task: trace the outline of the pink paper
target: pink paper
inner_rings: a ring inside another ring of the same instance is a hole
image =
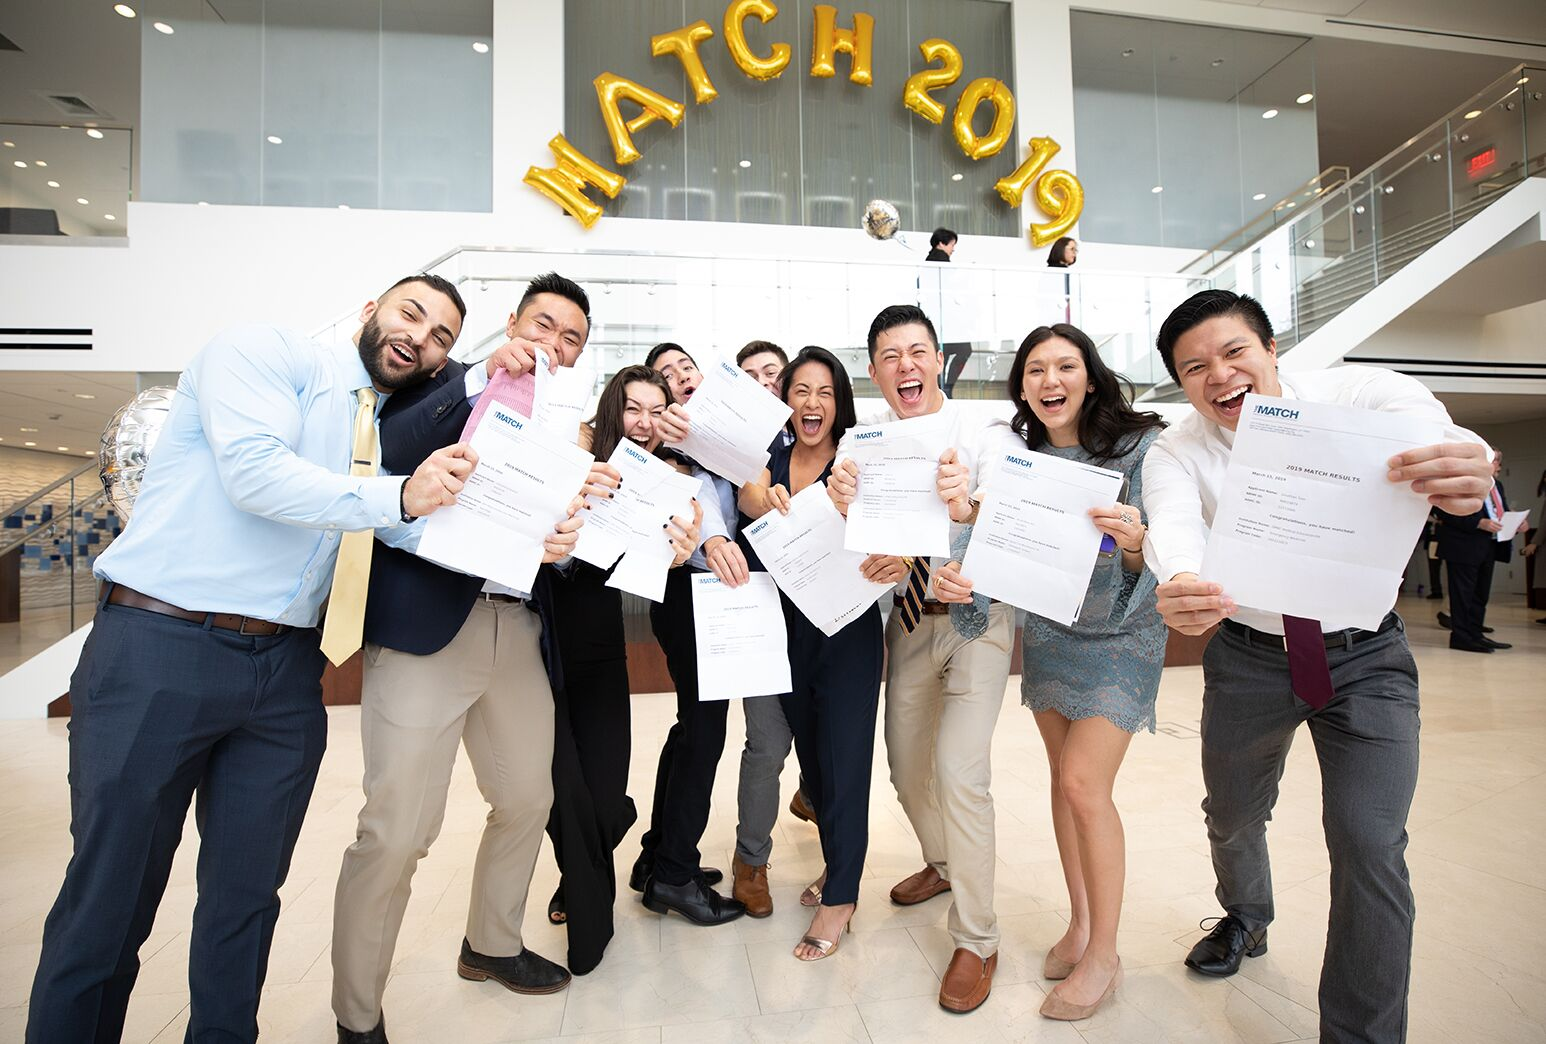
[[[480,395],[460,437],[463,442],[467,442],[491,403],[495,402],[514,410],[524,417],[530,418],[533,412],[536,379],[534,371],[527,371],[519,377],[511,377],[507,370],[499,369]]]

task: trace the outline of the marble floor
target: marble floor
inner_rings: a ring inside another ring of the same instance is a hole
[[[801,965],[789,953],[807,923],[796,894],[821,868],[815,831],[785,814],[777,826],[771,876],[777,908],[773,916],[705,930],[646,912],[630,891],[617,900],[617,935],[602,966],[555,996],[525,997],[454,975],[483,808],[465,759],[458,765],[443,834],[418,871],[385,1001],[393,1041],[467,1044],[540,1039],[597,1042],[921,1041],[1284,1042],[1316,1037],[1316,984],[1326,927],[1328,867],[1320,827],[1316,760],[1303,731],[1291,755],[1270,837],[1278,910],[1269,952],[1226,981],[1193,976],[1180,964],[1200,919],[1217,913],[1201,812],[1198,758],[1199,668],[1167,669],[1159,702],[1160,732],[1136,738],[1118,783],[1129,843],[1127,894],[1120,944],[1128,975],[1114,1002],[1083,1023],[1055,1024],[1039,1018],[1041,953],[1063,932],[1067,904],[1049,824],[1044,756],[1030,714],[1019,706],[1013,678],[995,739],[993,788],[998,816],[997,905],[1004,935],[993,997],[972,1016],[951,1016],[936,1005],[939,976],[951,953],[945,897],[905,910],[886,901],[890,884],[921,866],[917,847],[878,758],[874,778],[870,856],[853,934],[829,961]],[[1419,906],[1409,1013],[1412,1042],[1546,1040],[1546,629],[1517,601],[1495,606],[1490,619],[1514,650],[1485,657],[1448,651],[1428,601],[1403,604],[1424,682],[1423,769],[1410,823],[1409,861]],[[62,722],[0,722],[0,1041],[20,1040],[43,921],[69,853],[65,730]],[[329,937],[334,881],[360,803],[358,710],[334,709],[330,745],[287,885],[260,1018],[265,1042],[331,1041]],[[129,1012],[126,1042],[180,1042],[187,1017],[186,965],[197,837],[190,823],[156,926],[141,953],[143,967]],[[646,806],[657,752],[674,707],[669,695],[637,697],[632,792]],[[722,761],[704,850],[706,862],[728,868],[733,843],[737,741]],[[543,915],[557,875],[544,845],[526,918],[527,945],[562,961],[565,938]],[[618,853],[625,872],[642,823]],[[792,760],[785,773],[786,797],[796,777]]]

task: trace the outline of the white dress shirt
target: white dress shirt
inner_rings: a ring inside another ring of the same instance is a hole
[[[1145,561],[1162,584],[1179,574],[1200,572],[1209,532],[1220,499],[1235,434],[1195,412],[1164,431],[1146,455],[1143,465],[1143,491],[1150,526],[1144,545]],[[1444,406],[1416,378],[1385,369],[1361,366],[1344,367],[1279,375],[1283,398],[1417,415],[1445,424],[1445,441],[1485,444],[1478,435],[1453,424]],[[1281,615],[1242,607],[1231,619],[1264,632],[1284,634]],[[1324,632],[1332,632],[1356,626],[1349,620],[1328,619],[1321,621]],[[1394,606],[1397,591],[1392,590],[1390,605]]]

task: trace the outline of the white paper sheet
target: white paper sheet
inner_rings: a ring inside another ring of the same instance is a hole
[[[748,539],[779,588],[812,623],[831,637],[872,607],[878,599],[891,591],[894,585],[868,581],[859,570],[866,555],[843,548],[845,524],[821,483],[814,483],[792,497],[787,517],[774,509],[746,528]]]
[[[947,424],[935,414],[868,427],[853,428],[845,437],[847,456],[859,465],[858,495],[848,509],[844,546],[849,550],[872,554],[907,555],[948,555],[950,551],[950,519],[947,507],[935,490],[940,457],[947,447]]]
[[[1322,621],[1326,627],[1377,628],[1393,601],[1406,565],[1429,512],[1427,500],[1407,484],[1388,482],[1388,460],[1398,452],[1443,442],[1443,427],[1434,421],[1403,414],[1249,394],[1244,403],[1221,499],[1214,516],[1200,576],[1218,584],[1242,606]]]
[[[641,544],[629,549],[618,562],[606,582],[607,587],[623,590],[654,602],[663,602],[666,582],[674,554],[663,533],[657,542]]]
[[[674,517],[692,518],[691,501],[701,488],[698,478],[678,473],[668,467],[668,474],[650,490],[639,496],[634,515],[637,526],[625,552],[607,584],[656,602],[663,601],[666,578],[676,555],[664,527]]]
[[[544,361],[539,367],[546,375],[538,381],[534,418],[539,425],[572,442],[578,438],[579,428],[595,382],[594,373],[587,367],[562,367],[550,374],[546,374]]]
[[[792,413],[791,409],[736,366],[720,360],[706,370],[703,380],[685,408],[690,418],[690,435],[677,447],[705,468],[739,486],[756,479],[769,460],[768,446]]]
[[[790,691],[792,685],[787,646],[787,632],[777,587],[770,574],[752,571],[746,584],[731,589],[709,572],[693,576],[693,604],[700,702],[775,695]]]
[[[1510,542],[1526,524],[1530,513],[1528,509],[1519,511],[1505,511],[1501,520],[1502,529],[1495,535],[1498,542]]]
[[[1109,507],[1117,503],[1124,478],[1123,473],[1028,450],[1004,454],[995,462],[994,481],[982,503],[962,565],[962,575],[973,582],[974,591],[1068,626],[1073,624],[1088,589],[1103,537],[1086,512],[1095,507]]]
[[[581,490],[593,459],[589,453],[543,429],[499,402],[489,404],[469,439],[480,460],[455,503],[428,517],[418,548],[418,555],[471,575],[480,576],[520,591],[530,591],[543,555],[543,539],[565,517],[570,500]]]

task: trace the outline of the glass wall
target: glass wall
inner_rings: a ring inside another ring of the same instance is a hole
[[[1208,249],[1315,176],[1320,170],[1316,129],[1313,42],[1303,37],[1075,11],[1071,15],[1074,97],[1079,170],[1088,201],[1079,225],[1085,237],[1095,241]]]
[[[132,132],[83,126],[0,124],[0,234],[62,236],[122,236],[125,232],[127,204],[131,186]]]
[[[787,42],[793,51],[789,65],[777,80],[751,80],[734,64],[723,41],[721,4],[711,8],[693,0],[569,0],[565,5],[565,135],[579,150],[628,177],[628,184],[606,212],[622,216],[855,228],[866,203],[879,197],[897,205],[905,229],[929,230],[941,224],[966,234],[1019,235],[1017,216],[994,192],[992,184],[1017,166],[1022,145],[1015,138],[998,155],[975,162],[962,154],[949,129],[956,100],[970,80],[992,76],[1014,88],[1009,4],[992,0],[869,0],[861,5],[838,5],[838,26],[849,27],[856,9],[874,16],[872,87],[848,81],[849,56],[837,55],[835,78],[810,77],[812,14],[810,5],[785,5],[766,26],[748,18],[747,36],[757,54],[767,54],[774,42]],[[688,106],[683,121],[675,130],[662,121],[634,136],[643,158],[618,169],[600,114],[593,79],[604,71],[627,77]],[[925,65],[917,45],[935,36],[951,41],[963,54],[963,74],[958,82],[933,94],[948,109],[943,125],[930,124],[901,105],[902,84]],[[650,56],[650,38],[702,19],[713,25],[715,35],[698,49],[719,98],[698,106],[677,59]],[[976,126],[980,133],[988,128],[988,106],[983,105]]]
[[[438,0],[432,10],[414,0],[236,0],[221,5],[222,19],[174,21],[171,35],[143,26],[141,197],[149,201],[471,211],[492,209],[492,0]]]

